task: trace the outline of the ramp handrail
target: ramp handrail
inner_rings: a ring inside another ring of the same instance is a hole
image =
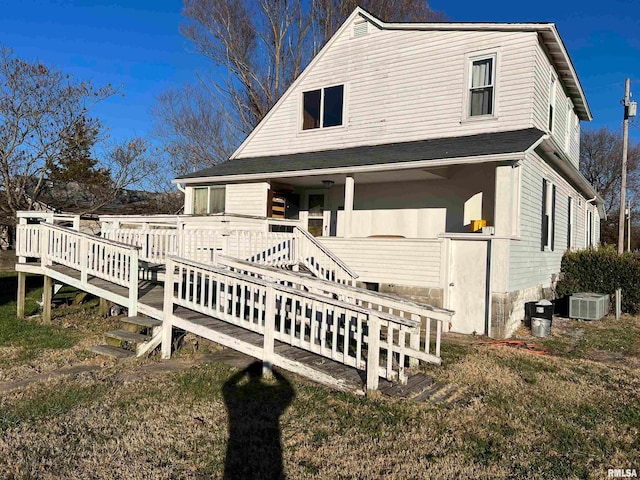
[[[79,271],[81,275],[81,285],[87,285],[89,275],[129,288],[129,315],[133,316],[137,315],[139,270],[139,248],[70,229],[45,223],[40,225],[41,229],[41,260],[43,267],[48,267],[55,263],[67,266]]]
[[[172,326],[174,306],[180,306],[264,335],[263,362],[273,364],[275,358],[274,347],[275,340],[306,350],[367,372],[367,388],[376,389],[379,376],[406,381],[406,362],[415,355],[424,356],[407,345],[406,338],[420,326],[418,321],[374,310],[323,295],[305,291],[219,267],[170,256],[167,260],[165,287],[163,357],[170,357],[170,331]]]
[[[340,283],[350,283],[359,276],[354,272],[338,257],[303,228],[297,227],[294,230],[298,250],[297,254],[298,260],[306,266],[316,277]]]
[[[437,307],[349,285],[341,284],[316,278],[312,279],[299,273],[264,266],[225,256],[218,256],[217,263],[238,272],[285,284],[298,289],[306,289],[312,291],[334,296],[348,303],[391,314],[415,320],[419,326],[419,330],[412,333],[409,340],[411,347],[428,355],[424,360],[433,363],[441,363],[440,354],[441,336],[445,323],[450,322],[454,312],[450,310]]]

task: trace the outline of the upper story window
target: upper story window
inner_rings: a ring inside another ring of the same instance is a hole
[[[469,116],[494,115],[495,93],[495,55],[491,55],[483,58],[472,59],[470,67],[470,76],[469,99],[470,103],[469,110]]]
[[[225,207],[225,186],[208,186],[206,187],[195,187],[193,190],[193,206],[192,213],[195,215],[207,215],[219,213],[224,213]]]
[[[303,120],[302,129],[305,130],[338,126],[343,125],[344,97],[344,84],[315,90],[309,91],[303,93]]]

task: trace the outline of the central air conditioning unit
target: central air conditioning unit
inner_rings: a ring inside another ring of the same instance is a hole
[[[571,318],[589,320],[599,320],[609,313],[609,295],[606,295],[594,293],[574,293],[569,300],[569,317]]]

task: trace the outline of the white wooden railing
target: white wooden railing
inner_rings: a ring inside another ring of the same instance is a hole
[[[178,253],[178,231],[174,228],[113,228],[102,232],[105,239],[136,246],[140,248],[140,260],[155,263],[163,263],[166,255],[174,255]]]
[[[16,255],[20,263],[26,263],[28,258],[40,258],[41,234],[40,223],[71,225],[75,231],[80,229],[80,215],[60,214],[44,211],[18,211],[17,216],[18,224],[16,230]]]
[[[329,295],[344,302],[400,317],[413,319],[416,323],[417,329],[409,333],[408,342],[414,352],[411,358],[437,364],[441,364],[440,348],[443,329],[451,320],[454,312],[450,310],[437,307],[349,285],[345,285],[319,279],[311,279],[295,272],[276,269],[225,256],[221,256],[217,258],[218,265],[226,267],[236,272],[279,283],[301,290],[305,290],[324,295]]]
[[[214,263],[216,255],[225,255],[248,260],[259,264],[284,267],[302,264],[317,277],[340,283],[351,283],[357,276],[350,268],[328,249],[302,228],[295,227],[292,233],[220,228],[191,228],[187,229],[155,228],[111,228],[103,231],[103,236],[108,239],[140,247],[140,260],[161,264],[169,254],[205,263]]]
[[[354,272],[339,258],[317,240],[307,231],[302,228],[295,227],[294,232],[297,251],[297,258],[302,263],[317,277],[334,282],[344,284],[351,283],[359,276]]]
[[[139,273],[138,269],[139,257],[137,247],[112,241],[66,228],[48,224],[41,224],[41,245],[40,249],[42,266],[46,267],[55,264],[64,265],[79,271],[81,285],[87,285],[89,275],[129,288],[129,315],[133,316],[137,315]]]
[[[419,328],[419,321],[405,318],[338,300],[328,296],[316,294],[214,266],[170,256],[167,260],[167,271],[165,279],[165,291],[162,354],[167,359],[171,352],[171,328],[178,318],[173,314],[175,306],[180,306],[224,321],[263,335],[262,360],[272,366],[276,358],[274,344],[276,340],[317,354],[367,372],[367,389],[377,389],[379,377],[406,381],[405,368],[412,358],[425,359],[423,352],[415,349],[410,340]]]
[[[18,224],[16,230],[16,256],[21,257],[40,258],[42,229],[40,224]]]

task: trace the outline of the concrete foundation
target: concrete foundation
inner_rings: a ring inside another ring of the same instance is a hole
[[[393,295],[410,300],[431,305],[435,307],[442,307],[444,298],[443,295],[443,289],[435,287],[420,287],[392,284],[379,283],[381,284],[374,284],[377,285],[377,291]],[[357,286],[363,288],[371,287],[373,284],[366,284],[362,282],[357,282]]]
[[[547,288],[540,285],[526,289],[507,293],[493,293],[491,299],[492,303],[491,316],[491,337],[499,339],[509,338],[521,324],[525,317],[525,303],[545,299],[551,300],[555,299],[555,294],[553,288]]]

